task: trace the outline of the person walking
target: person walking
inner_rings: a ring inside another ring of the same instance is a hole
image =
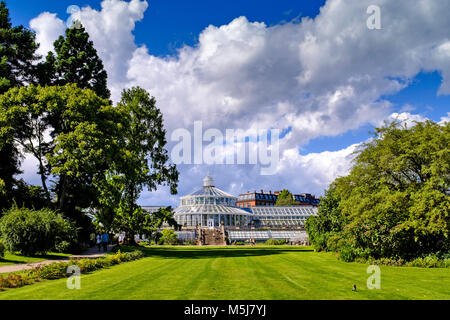
[[[102,239],[100,235],[101,234],[97,234],[96,239],[96,243],[98,247],[98,250],[100,253],[102,244]]]
[[[106,252],[108,247],[109,239],[108,233],[105,232],[102,236],[103,250],[105,252]]]

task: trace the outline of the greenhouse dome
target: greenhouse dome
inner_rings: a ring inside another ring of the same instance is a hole
[[[209,175],[204,178],[202,188],[186,196],[180,197],[180,206],[176,208],[174,216],[178,224],[184,227],[195,227],[199,226],[212,228],[218,227],[222,224],[226,227],[243,227],[248,225],[250,213],[237,207],[237,197],[227,193],[215,187],[213,178]]]

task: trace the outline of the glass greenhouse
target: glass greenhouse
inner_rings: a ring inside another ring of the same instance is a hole
[[[222,222],[225,227],[229,226],[234,227],[246,227],[250,221],[250,213],[237,207],[237,198],[219,189],[214,186],[214,180],[209,175],[204,178],[202,188],[186,196],[180,198],[180,206],[176,208],[174,216],[178,224],[185,227],[195,227],[199,226],[212,228],[220,226]]]

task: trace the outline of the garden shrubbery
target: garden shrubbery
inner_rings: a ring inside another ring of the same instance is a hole
[[[177,244],[178,243],[177,234],[175,234],[174,230],[170,229],[164,229],[163,231],[162,229],[160,240],[159,238],[158,244],[173,245]]]
[[[44,254],[49,251],[64,252],[74,251],[79,247],[77,231],[76,227],[71,221],[67,220],[61,215],[49,209],[33,210],[31,209],[14,207],[4,213],[0,220],[0,232],[1,238],[7,249],[11,252],[17,251],[26,256],[31,256],[40,253]]]
[[[285,245],[287,243],[286,240],[282,239],[281,240],[273,239],[268,239],[265,243],[265,245]]]
[[[354,160],[354,164],[349,174],[334,181],[321,199],[318,214],[307,218],[306,227],[311,242],[317,251],[335,251],[343,261],[375,261],[381,264],[433,267],[446,265],[446,258],[437,253],[443,252],[448,254],[450,250],[450,221],[449,172],[450,154],[448,147],[450,140],[450,123],[439,124],[431,121],[416,122],[411,128],[396,122],[376,129],[374,138],[362,145]]]
[[[121,252],[120,250],[115,253],[96,259],[91,259],[71,260],[67,262],[57,262],[46,265],[40,265],[30,270],[18,272],[10,273],[6,276],[0,276],[0,291],[5,288],[13,288],[22,286],[46,279],[47,280],[63,278],[72,275],[66,271],[69,266],[79,266],[81,274],[90,272],[122,263],[139,259],[144,257],[144,253],[139,250],[128,252]]]

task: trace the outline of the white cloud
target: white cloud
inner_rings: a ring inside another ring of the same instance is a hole
[[[40,46],[37,52],[40,55],[45,59],[49,51],[54,51],[53,43],[60,35],[64,34],[65,28],[66,28],[65,24],[61,19],[57,18],[55,13],[43,12],[39,16],[35,18],[30,21],[30,26],[36,33],[36,40],[40,45]]]
[[[443,125],[444,123],[449,122],[450,122],[450,111],[449,113],[448,111],[447,116],[445,116],[441,117],[439,124]]]
[[[315,193],[322,194],[324,189],[336,178],[348,174],[351,168],[353,160],[355,156],[354,152],[357,151],[360,144],[354,144],[344,149],[336,151],[326,151],[318,153],[312,153],[305,155],[299,154],[298,149],[289,149],[285,150],[281,158],[281,164],[278,170],[277,174],[286,177],[291,177],[288,183],[291,185],[293,190],[310,190]]]
[[[404,112],[400,113],[394,113],[389,116],[386,120],[389,122],[395,121],[403,123],[409,128],[415,125],[416,122],[422,122],[428,120],[427,118],[422,116],[423,115],[416,114],[412,114],[408,112]]]

